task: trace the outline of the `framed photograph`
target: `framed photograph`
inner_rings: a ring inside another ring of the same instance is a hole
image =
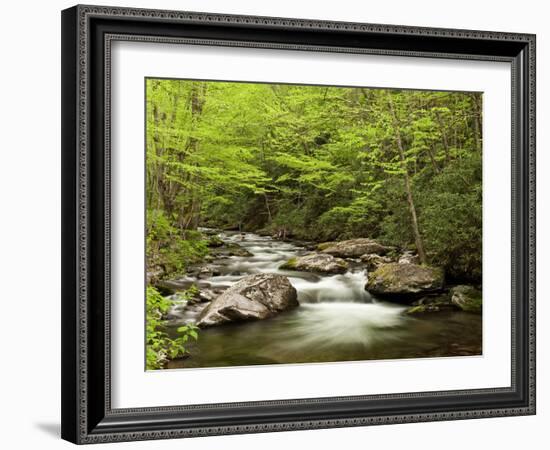
[[[535,35],[91,6],[76,6],[62,12],[62,437],[76,444],[535,414]]]

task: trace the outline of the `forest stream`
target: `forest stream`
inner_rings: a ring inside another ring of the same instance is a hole
[[[247,275],[259,273],[274,273],[285,275],[297,291],[299,306],[266,320],[235,323],[202,329],[197,342],[189,346],[190,357],[170,361],[166,368],[237,366],[282,363],[299,363],[477,355],[481,354],[482,319],[480,315],[459,311],[449,311],[411,317],[404,314],[405,307],[375,298],[365,290],[366,272],[359,264],[342,275],[326,275],[278,269],[287,259],[307,253],[306,247],[297,243],[285,242],[251,233],[224,232],[219,235],[223,241],[237,243],[250,252],[253,256],[233,256],[213,261],[216,270],[215,275],[198,279],[187,279],[203,287],[227,288]],[[204,307],[204,303],[186,306],[183,302],[172,307],[167,324],[169,334],[175,336],[177,327],[187,323],[194,323]]]

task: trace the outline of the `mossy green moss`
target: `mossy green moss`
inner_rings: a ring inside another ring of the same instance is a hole
[[[464,311],[472,313],[481,314],[482,310],[482,292],[472,286],[466,285],[459,285],[451,289],[452,301],[457,306]]]
[[[461,306],[464,311],[478,314],[482,312],[482,297],[480,296],[474,296],[476,297],[471,297],[468,302],[465,303]]]
[[[296,266],[297,258],[292,258],[280,266],[279,265],[279,269],[285,270],[292,270],[296,268]]]
[[[220,247],[224,245],[224,243],[222,239],[218,236],[217,235],[213,235],[208,239],[207,246],[210,247]]]
[[[420,305],[409,308],[404,312],[407,314],[414,314],[421,313],[426,311],[426,306],[424,305]]]
[[[322,251],[334,245],[334,242],[322,242],[324,243],[319,243],[316,248],[318,251]]]

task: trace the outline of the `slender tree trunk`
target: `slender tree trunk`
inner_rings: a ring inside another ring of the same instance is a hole
[[[266,208],[267,210],[269,223],[271,223],[272,222],[272,218],[271,211],[270,209],[267,195],[264,192],[264,197]]]
[[[405,152],[400,131],[400,125],[395,111],[391,94],[388,95],[390,112],[392,117],[393,122],[396,135],[396,140],[399,152],[401,162],[404,173],[404,181],[408,204],[411,216],[411,223],[415,240],[415,244],[418,252],[419,258],[422,264],[427,264],[427,259],[421,235],[419,229],[415,205],[414,202],[410,178],[405,158]]]
[[[427,151],[433,167],[435,172],[438,173],[442,172],[441,171],[435,159],[434,153],[432,148],[430,147],[428,147]]]
[[[191,114],[191,134],[195,132],[199,125],[205,101],[207,83],[203,82],[196,82],[193,86],[190,94]],[[190,211],[186,214],[180,214],[180,226],[183,226],[182,231],[190,228],[197,229],[200,213],[200,208],[198,200],[199,193],[191,186],[190,199],[186,206]],[[200,145],[199,139],[192,135],[188,141],[187,149],[193,154],[198,152]],[[193,186],[195,176],[189,174],[188,181],[189,185]]]
[[[481,94],[473,94],[474,112],[475,115],[474,120],[474,132],[477,151],[481,153],[482,149],[482,99]]]
[[[158,158],[157,162],[155,163],[156,173],[155,179],[157,190],[159,197],[159,206],[161,203],[163,208],[169,217],[173,212],[173,204],[170,192],[169,182],[166,181],[164,175],[165,170],[164,165],[161,161],[160,163],[164,148],[160,140],[160,136],[158,130],[159,129],[161,120],[158,107],[155,103],[153,106],[153,118],[155,130],[153,138],[154,151]]]
[[[437,112],[436,117],[437,121],[440,127],[441,134],[442,136],[445,154],[445,160],[446,164],[449,164],[450,160],[450,155],[449,144],[447,134],[444,125],[443,121],[438,113]]]

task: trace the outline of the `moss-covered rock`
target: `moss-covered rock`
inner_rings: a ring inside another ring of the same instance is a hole
[[[297,258],[295,257],[290,259],[280,266],[279,268],[283,270],[296,270],[296,264]]]
[[[369,274],[366,289],[371,293],[377,296],[386,298],[390,300],[403,301],[412,301],[420,296],[430,293],[442,291],[444,280],[444,274],[442,269],[435,267],[412,264],[404,264],[392,263],[379,266],[373,273]]]
[[[375,254],[363,254],[360,259],[364,263],[366,267],[368,272],[374,271],[380,266],[384,264],[392,263],[392,259],[388,256],[382,256]]]
[[[464,311],[481,314],[482,310],[482,295],[481,291],[472,286],[466,285],[460,285],[452,288],[450,293],[452,303]]]
[[[417,254],[413,252],[407,251],[406,251],[399,257],[397,262],[400,264],[420,264],[420,260]]]
[[[207,242],[207,246],[211,248],[214,247],[221,247],[224,245],[224,241],[217,235],[214,235],[210,236]]]
[[[321,251],[322,251],[330,247],[335,245],[335,242],[325,242],[317,244],[316,249],[316,250]]]
[[[413,302],[411,307],[406,310],[404,314],[413,315],[446,311],[455,311],[460,309],[451,302],[449,293],[445,293],[443,294],[431,295],[425,296]]]
[[[436,304],[432,304],[413,306],[407,309],[404,313],[408,315],[414,315],[430,313],[439,312],[443,311],[456,310],[456,308],[451,304],[445,303],[440,305]]]

